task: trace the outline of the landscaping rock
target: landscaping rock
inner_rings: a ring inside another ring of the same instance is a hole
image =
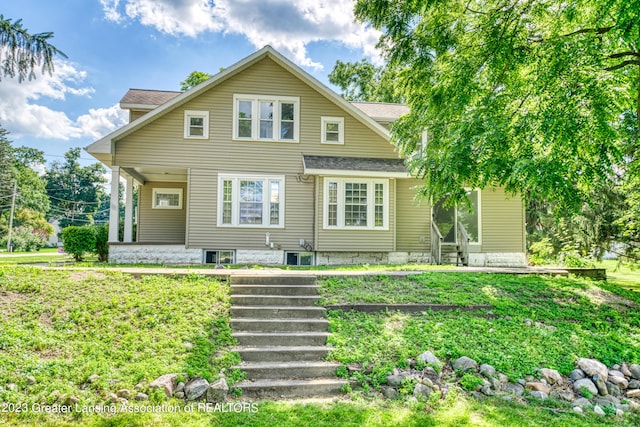
[[[70,397],[66,398],[64,404],[68,406],[74,406],[81,401],[80,400],[80,399],[74,396],[68,396]]]
[[[609,395],[605,396],[598,397],[594,400],[594,404],[600,405],[602,407],[607,407],[613,405],[611,404],[615,405],[620,403],[619,399]]]
[[[364,368],[362,364],[360,363],[350,363],[346,365],[348,373],[351,374],[353,374],[357,372],[363,372],[364,370]]]
[[[433,388],[434,386],[433,382],[428,378],[424,377],[419,380],[420,383],[425,385],[426,386],[430,388]]]
[[[627,393],[627,397],[630,398],[640,398],[640,389],[635,389],[633,390],[628,390]]]
[[[526,389],[535,391],[542,392],[547,395],[550,393],[551,389],[548,385],[540,382],[528,382],[524,385]]]
[[[175,391],[178,392],[184,392],[185,383],[183,382],[179,382],[176,387]]]
[[[426,399],[428,399],[432,389],[423,384],[419,383],[417,384],[416,384],[413,391],[413,395],[417,398],[421,396],[425,398]]]
[[[422,361],[424,364],[429,365],[442,366],[442,362],[435,355],[429,351],[427,351],[418,356],[418,360]]]
[[[490,385],[485,385],[481,388],[481,392],[485,395],[490,396],[494,396],[495,394],[495,393]]]
[[[479,370],[480,374],[488,378],[496,375],[496,369],[492,366],[488,364],[481,364]]]
[[[581,397],[575,400],[574,400],[573,404],[577,406],[583,407],[584,406],[590,405],[591,403],[589,400],[583,397]]]
[[[28,375],[30,376],[26,376],[26,380],[28,385],[33,385],[37,382],[35,377]]]
[[[18,387],[17,384],[13,383],[10,383],[6,385],[6,388],[11,391],[16,391]]]
[[[628,367],[624,362],[620,368],[621,373],[622,372],[625,377],[632,377],[632,373],[630,371]]]
[[[207,402],[212,403],[216,403],[224,401],[229,391],[229,388],[225,379],[221,378],[210,384],[207,393],[206,398]]]
[[[100,378],[100,376],[96,374],[92,374],[92,375],[88,377],[87,381],[88,383],[92,383],[96,381]]]
[[[182,391],[178,392],[177,391],[174,395],[175,398],[180,399],[184,399],[185,397],[185,393]]]
[[[595,405],[593,411],[594,409],[594,413],[604,416],[605,414],[604,410],[599,406],[597,405]]]
[[[608,395],[608,391],[606,385],[606,380],[602,378],[600,374],[596,374],[592,378],[600,395],[604,396]]]
[[[640,380],[637,380],[633,379],[629,381],[628,385],[628,389],[640,389]]]
[[[575,381],[586,378],[586,374],[580,369],[574,369],[570,374],[570,379],[575,382]]]
[[[556,370],[544,368],[540,369],[541,378],[544,380],[549,384],[552,385],[557,384],[559,385],[563,383],[563,379],[559,372]]]
[[[508,394],[511,394],[516,396],[517,397],[521,397],[524,391],[524,387],[518,383],[514,383],[510,382],[511,383],[507,383],[504,387],[504,391]]]
[[[496,391],[501,391],[503,386],[503,383],[497,378],[491,377],[493,378],[489,378],[489,382],[491,386],[492,389]]]
[[[571,401],[575,400],[575,393],[574,393],[570,390],[562,390],[557,393],[557,396],[559,399],[571,402]]]
[[[502,373],[498,373],[498,377],[497,377],[499,381],[503,384],[505,384],[509,382],[509,378],[504,374]]]
[[[382,388],[381,386],[381,392],[385,399],[392,400],[398,399],[397,398],[399,393],[398,392],[395,388],[387,386],[383,386]]]
[[[610,374],[608,378],[608,382],[609,382],[616,385],[617,386],[621,389],[627,389],[629,385],[629,383],[622,373],[620,372],[620,376],[616,375],[612,375]],[[619,371],[611,371],[614,372],[619,372]]]
[[[548,394],[541,391],[537,391],[533,390],[535,391],[531,391],[530,395],[535,398],[541,400],[545,400],[548,398]]]
[[[200,398],[207,392],[209,385],[208,381],[205,378],[197,377],[190,380],[185,386],[185,393],[187,400],[191,401],[196,400]]]
[[[474,371],[477,370],[478,366],[477,362],[469,357],[463,356],[453,362],[452,366],[454,371],[459,371],[464,372],[472,370]]]
[[[577,363],[579,368],[588,376],[592,377],[597,374],[606,382],[608,378],[608,368],[603,364],[597,360],[593,359],[580,358]]]
[[[426,378],[430,380],[434,384],[438,382],[440,378],[440,376],[433,367],[429,366],[424,369],[423,368],[422,374],[423,378]]]
[[[574,412],[581,414],[583,413],[583,409],[579,406],[574,406],[573,409]]]
[[[136,394],[135,399],[137,401],[144,401],[149,399],[149,397],[147,394],[140,392]]]
[[[126,389],[121,389],[116,392],[117,397],[123,398],[128,400],[129,398],[130,400],[131,395],[130,391]]]
[[[621,395],[621,388],[616,385],[608,381],[606,383],[606,387],[609,395],[611,395],[615,397],[620,397]]]
[[[640,365],[636,364],[633,364],[627,367],[633,379],[640,380]]]
[[[584,378],[576,381],[573,384],[573,388],[574,392],[580,395],[583,395],[582,390],[584,388],[593,395],[598,395],[598,390],[596,386],[592,380],[588,378]]]
[[[387,383],[390,386],[395,387],[400,386],[402,382],[405,377],[401,375],[390,375],[386,377]]]
[[[171,374],[166,374],[159,377],[148,386],[153,389],[158,388],[163,389],[167,397],[172,397],[176,390],[176,382],[178,375],[177,373],[169,373]]]
[[[109,393],[107,396],[107,402],[116,402],[118,398],[118,396],[114,393]]]

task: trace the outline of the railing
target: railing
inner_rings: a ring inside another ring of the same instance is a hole
[[[432,218],[431,226],[432,230],[431,235],[431,251],[433,259],[433,263],[439,265],[442,263],[442,258],[441,249],[443,238],[434,220]]]
[[[469,236],[467,232],[462,223],[458,221],[457,226],[457,231],[458,259],[456,263],[460,262],[464,266],[468,266],[469,258]]]

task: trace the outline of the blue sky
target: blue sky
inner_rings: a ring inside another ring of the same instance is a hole
[[[356,61],[365,57],[377,62],[379,58],[375,49],[378,33],[353,22],[352,0],[25,0],[6,2],[0,8],[0,14],[13,20],[22,19],[23,26],[33,33],[54,32],[53,44],[67,55],[67,59],[56,59],[56,72],[51,76],[39,74],[34,81],[20,83],[4,77],[0,83],[0,125],[12,133],[8,136],[16,146],[27,145],[44,151],[48,162],[57,161],[71,147],[86,146],[125,123],[126,115],[118,106],[118,102],[129,88],[179,90],[179,83],[193,70],[215,73],[222,67],[227,67],[267,44],[271,45],[327,85],[327,76],[337,60]],[[83,163],[91,163],[90,155],[83,153]]]

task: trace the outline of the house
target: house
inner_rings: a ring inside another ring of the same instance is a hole
[[[416,180],[409,176],[397,149],[389,142],[389,125],[408,110],[402,105],[348,102],[274,50],[269,45],[184,93],[131,89],[121,101],[121,107],[130,111],[130,122],[85,149],[113,171],[109,255],[111,262],[287,264],[291,265],[432,262],[460,261],[467,265],[526,266],[523,201],[518,197],[506,197],[501,188],[469,191],[474,208],[473,213],[414,201]],[[126,182],[124,241],[118,242],[117,189],[121,178]],[[139,188],[136,241],[132,237],[132,188]]]

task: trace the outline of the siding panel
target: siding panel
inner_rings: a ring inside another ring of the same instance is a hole
[[[399,179],[396,184],[397,192],[396,202],[397,218],[396,228],[397,226],[396,251],[430,251],[431,206],[426,200],[419,204],[413,199],[415,195],[414,187],[420,184],[420,181],[411,179]]]
[[[503,189],[499,188],[494,190],[487,189],[482,191],[482,252],[525,252],[525,235],[523,215],[524,208],[522,199],[518,196],[513,196],[509,197],[505,194]]]
[[[162,182],[148,182],[139,188],[139,192],[138,241],[145,243],[153,242],[170,243],[185,243],[186,216],[186,204],[189,199],[185,200],[187,195],[186,183]],[[183,188],[183,209],[152,209],[152,196],[153,188]]]

